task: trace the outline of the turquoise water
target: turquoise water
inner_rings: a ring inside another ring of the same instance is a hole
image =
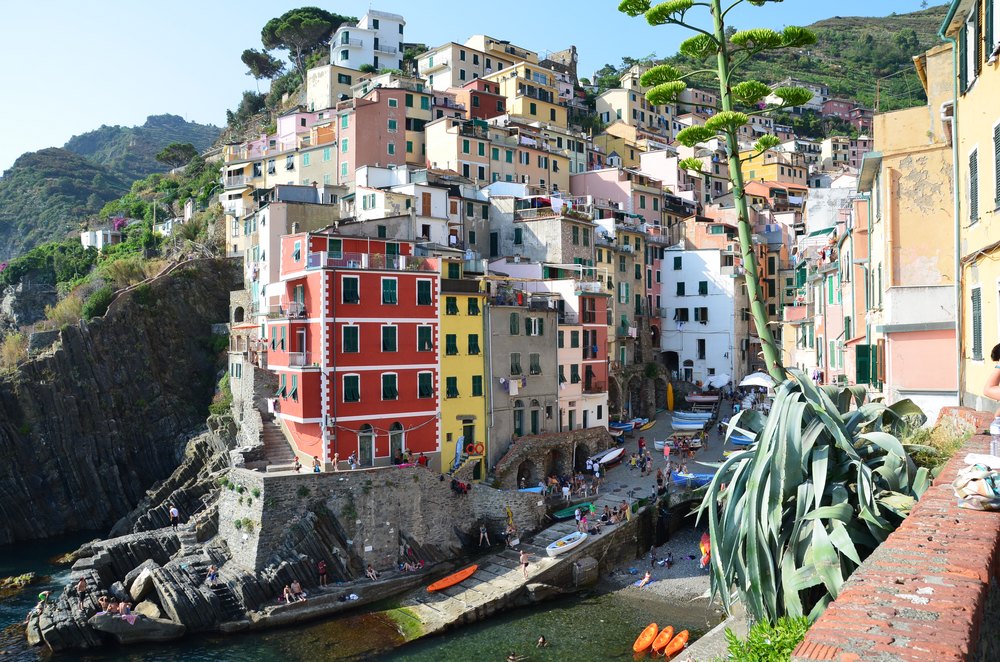
[[[674,605],[654,598],[649,594],[598,592],[579,594],[534,607],[507,612],[485,622],[465,627],[400,648],[393,648],[399,636],[392,624],[365,613],[283,629],[229,636],[194,635],[170,644],[112,648],[93,653],[70,653],[52,656],[39,649],[26,649],[20,624],[39,591],[50,587],[60,590],[69,568],[56,568],[48,563],[49,557],[71,549],[89,537],[0,549],[0,577],[32,570],[52,575],[52,581],[14,598],[0,601],[0,660],[32,661],[46,659],[98,662],[110,661],[191,662],[223,661],[242,662],[315,662],[319,660],[389,659],[435,662],[504,660],[512,651],[532,661],[632,660],[631,645],[638,633],[651,621],[702,634],[720,619],[700,601]],[[535,643],[541,634],[551,643],[546,649],[536,649]]]

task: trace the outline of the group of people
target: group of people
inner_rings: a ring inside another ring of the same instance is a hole
[[[287,605],[295,602],[301,602],[307,599],[307,594],[303,589],[300,582],[296,579],[284,586],[282,597]]]
[[[639,469],[641,478],[652,473],[653,461],[651,454],[648,450],[640,450],[640,452],[632,453],[628,462],[629,471]]]

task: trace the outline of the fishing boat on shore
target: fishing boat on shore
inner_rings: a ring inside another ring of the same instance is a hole
[[[428,592],[435,592],[455,585],[471,577],[478,570],[478,565],[472,565],[445,577],[431,584],[427,588]]]
[[[557,511],[552,514],[553,518],[558,520],[567,519],[574,516],[576,509],[580,509],[581,512],[589,512],[590,508],[592,504],[589,502],[585,502],[570,506],[561,510]]]
[[[702,430],[706,425],[708,421],[679,419],[672,417],[671,422],[671,427],[675,430]]]
[[[546,548],[546,552],[548,556],[553,557],[566,552],[581,544],[588,537],[587,533],[577,531],[569,534],[549,544]]]
[[[600,465],[604,467],[609,467],[621,462],[624,457],[625,450],[622,446],[611,450],[604,454],[599,461]]]
[[[715,415],[711,412],[685,411],[677,411],[672,413],[672,418],[684,420],[702,420],[706,421],[711,419]]]
[[[684,473],[673,471],[672,476],[674,484],[689,487],[700,487],[708,484],[713,478],[715,474],[704,474]]]
[[[713,404],[719,402],[721,395],[717,394],[693,394],[685,397],[686,402],[690,403],[707,404]]]

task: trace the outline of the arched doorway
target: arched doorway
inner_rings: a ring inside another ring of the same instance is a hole
[[[556,449],[551,449],[546,455],[544,465],[546,476],[554,474],[559,475],[563,473],[562,460],[562,455],[560,451]]]
[[[536,485],[539,480],[537,469],[533,461],[529,460],[525,460],[518,465],[517,476],[517,483],[518,487],[530,487]]]
[[[658,350],[660,345],[660,332],[658,326],[652,324],[650,328],[651,337],[651,341],[654,353]]]
[[[405,435],[403,427],[400,423],[396,422],[389,427],[389,439],[390,445],[389,452],[391,460],[395,462],[401,457],[405,448]]]
[[[358,436],[358,460],[360,465],[364,467],[369,467],[374,465],[375,449],[375,435],[373,427],[369,424],[365,424],[359,429]]]
[[[683,362],[683,379],[689,382],[693,382],[693,360],[688,359]]]
[[[538,400],[532,399],[530,403],[529,422],[530,420],[530,434],[535,435],[539,434],[540,430],[540,424],[541,408]]]
[[[513,434],[519,437],[524,435],[524,404],[522,400],[519,399],[514,401],[513,410]]]
[[[574,471],[583,471],[586,467],[586,459],[591,456],[591,449],[585,444],[579,443],[575,445],[574,454]]]
[[[245,318],[245,312],[243,306],[237,306],[233,312],[233,323],[242,323]]]
[[[672,351],[663,352],[663,356],[665,367],[673,378],[679,378],[680,375],[679,370],[679,353]]]

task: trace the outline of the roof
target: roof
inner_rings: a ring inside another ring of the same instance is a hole
[[[882,156],[881,152],[868,152],[863,155],[861,168],[858,181],[858,192],[864,192],[869,193],[872,191],[875,177],[881,168]]]

